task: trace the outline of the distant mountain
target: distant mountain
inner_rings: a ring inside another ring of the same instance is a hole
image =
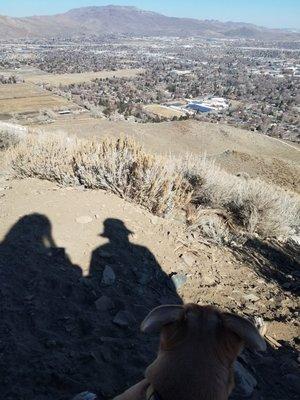
[[[299,33],[286,30],[273,29],[269,29],[246,23],[242,23],[228,22],[224,23],[213,20],[200,20],[188,18],[182,18],[170,17],[153,12],[141,10],[135,7],[125,6],[115,6],[110,5],[99,7],[88,7],[73,9],[65,13],[46,16],[36,16],[20,18],[16,18],[0,16],[0,37],[11,38],[55,37],[59,35],[70,36],[75,35],[98,34],[114,34],[118,33],[138,35],[172,36],[195,36],[227,38],[285,39],[300,38]]]

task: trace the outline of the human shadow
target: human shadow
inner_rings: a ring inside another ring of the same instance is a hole
[[[39,214],[30,214],[19,219],[9,231],[0,245],[0,398],[7,400],[69,400],[76,394],[86,390],[97,393],[99,400],[111,398],[142,378],[145,368],[155,356],[157,348],[157,339],[139,333],[139,325],[149,310],[161,303],[181,303],[171,279],[165,274],[154,256],[147,247],[134,244],[130,239],[131,232],[121,220],[111,218],[104,221],[104,230],[101,236],[108,239],[107,243],[94,250],[91,259],[89,276],[83,278],[81,268],[73,264],[63,248],[57,246],[52,234],[51,222],[46,216]],[[246,360],[245,366],[253,368],[258,385],[251,399],[296,399],[299,377],[296,352],[284,342],[281,348],[275,350],[269,347],[267,354],[263,357],[246,353],[240,361]],[[240,398],[239,391],[234,391],[232,399]]]
[[[103,235],[109,239],[108,243],[96,249],[92,255],[89,277],[83,277],[81,268],[73,264],[63,248],[57,246],[52,234],[51,223],[46,216],[39,214],[30,214],[19,219],[9,231],[0,245],[0,314],[1,318],[0,335],[0,397],[5,399],[68,400],[81,391],[88,390],[97,393],[99,400],[110,398],[141,378],[146,365],[154,358],[157,344],[156,340],[139,333],[139,325],[149,310],[164,302],[181,302],[170,279],[161,269],[154,256],[146,247],[136,245],[127,240],[130,233],[122,221],[111,219],[105,221]]]
[[[128,239],[132,233],[120,219],[107,218],[104,222],[104,231],[100,236],[109,239],[107,243],[94,250],[92,254],[89,273],[89,278],[93,283],[94,290],[101,295],[96,303],[100,312],[113,334],[114,340],[103,338],[106,345],[106,351],[109,356],[107,361],[115,364],[110,382],[125,382],[124,389],[130,384],[134,383],[141,378],[145,368],[154,357],[157,350],[157,338],[149,337],[140,333],[139,325],[149,311],[160,304],[177,304],[182,302],[170,277],[164,272],[154,256],[147,247],[135,244]],[[116,387],[116,393],[121,389]],[[124,347],[125,351],[119,351]]]
[[[51,223],[46,216],[39,214],[29,214],[19,219],[9,231],[0,245],[0,310],[1,316],[0,339],[1,352],[0,363],[0,386],[1,398],[10,399],[43,399],[62,398],[57,393],[64,393],[75,386],[74,391],[78,389],[78,385],[73,385],[72,380],[67,381],[72,372],[65,361],[72,346],[72,340],[68,343],[69,330],[73,327],[74,321],[81,317],[82,311],[76,304],[82,304],[83,298],[82,293],[78,290],[78,283],[81,276],[81,269],[72,264],[64,249],[57,247],[52,235]]]

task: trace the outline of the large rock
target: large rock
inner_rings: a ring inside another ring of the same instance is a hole
[[[133,319],[129,313],[121,310],[115,316],[113,320],[113,323],[118,326],[122,328],[126,328],[130,326],[133,321]]]
[[[114,272],[112,268],[112,267],[108,266],[105,266],[102,277],[101,283],[108,286],[112,285],[115,283],[116,277]]]
[[[171,276],[171,280],[173,283],[176,289],[177,290],[178,290],[187,282],[187,278],[186,275],[178,273],[178,274],[176,273]]]

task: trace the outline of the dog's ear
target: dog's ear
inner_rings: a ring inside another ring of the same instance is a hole
[[[264,351],[266,350],[266,342],[260,334],[256,327],[248,320],[240,316],[234,314],[228,313],[223,313],[225,327],[233,332],[243,340],[245,346],[253,350]]]
[[[141,325],[141,331],[145,333],[157,333],[161,331],[162,327],[171,323],[182,320],[185,316],[185,312],[183,306],[177,305],[163,305],[153,309],[147,316],[144,320]]]

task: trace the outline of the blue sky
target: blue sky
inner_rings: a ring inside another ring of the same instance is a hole
[[[143,9],[159,12],[170,16],[191,17],[201,19],[215,19],[223,21],[238,21],[249,22],[269,27],[288,28],[295,28],[300,29],[300,0],[139,0],[78,0],[0,0],[0,15],[21,16],[51,14],[63,12],[73,8],[94,5],[105,5],[109,4],[124,5],[133,5]]]

